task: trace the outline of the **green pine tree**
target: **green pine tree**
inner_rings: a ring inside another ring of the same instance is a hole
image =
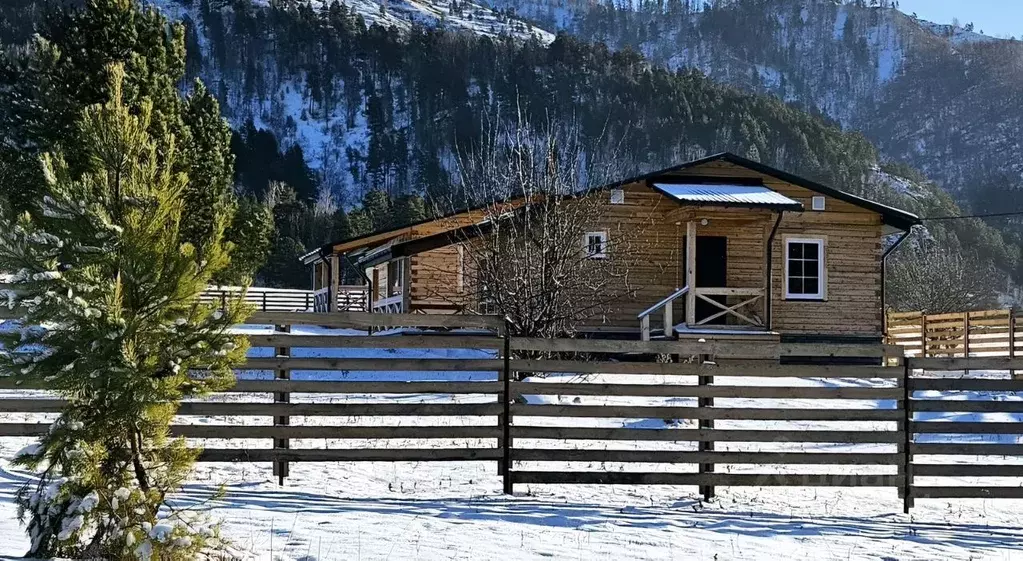
[[[233,381],[232,367],[244,360],[246,341],[229,330],[243,320],[248,310],[238,301],[227,302],[222,311],[196,300],[213,275],[227,267],[229,243],[207,243],[201,262],[192,245],[178,241],[190,178],[180,172],[179,153],[173,136],[153,137],[153,104],[145,97],[130,105],[124,102],[125,73],[120,65],[110,67],[109,102],[87,108],[77,123],[85,170],[73,170],[62,153],[43,156],[43,190],[35,208],[16,216],[0,216],[0,270],[12,270],[14,290],[8,296],[21,318],[22,333],[3,333],[0,373],[52,388],[67,402],[56,422],[40,442],[19,453],[15,462],[36,472],[39,478],[18,492],[19,509],[31,539],[30,557],[193,559],[212,543],[215,531],[175,510],[161,510],[169,493],[179,489],[198,453],[169,435],[169,425],[182,399],[226,387]],[[222,232],[226,218],[219,216],[214,229]]]
[[[145,97],[153,107],[148,131],[157,142],[171,133],[177,141],[178,155],[172,171],[186,173],[193,179],[183,194],[185,211],[180,230],[181,241],[193,244],[198,259],[204,258],[206,245],[217,245],[224,234],[222,216],[229,226],[236,206],[232,189],[234,159],[230,151],[230,129],[220,116],[217,100],[196,80],[191,97],[183,101],[177,88],[186,73],[185,33],[181,24],[171,24],[153,8],[141,9],[138,0],[88,0],[83,9],[70,9],[47,24],[29,44],[0,53],[0,127],[6,139],[0,145],[0,198],[17,211],[30,210],[47,189],[45,179],[34,164],[42,153],[60,149],[73,175],[81,173],[88,167],[88,148],[76,124],[82,109],[110,98],[104,70],[111,64],[121,64],[125,68],[124,101],[132,106]],[[249,278],[255,269],[239,269],[260,265],[249,259],[239,259],[231,267],[232,278]],[[250,242],[245,238],[232,239],[241,247]],[[233,231],[244,231],[244,225],[236,225]]]
[[[407,195],[399,198],[395,200],[392,206],[392,218],[394,226],[402,226],[417,223],[426,220],[427,214],[425,202],[421,196],[417,195]]]
[[[384,230],[393,226],[393,218],[391,212],[391,201],[389,196],[383,190],[373,189],[365,193],[363,197],[362,204],[364,212],[371,222],[373,231]]]
[[[301,242],[289,236],[277,236],[263,271],[264,279],[267,285],[280,288],[309,288],[309,273],[301,267],[296,266],[301,256],[308,251]]]
[[[188,166],[186,170],[190,181],[184,192],[184,205],[188,212],[187,219],[182,222],[181,240],[194,245],[201,259],[207,245],[219,243],[224,234],[222,216],[233,216],[236,207],[232,191],[234,156],[230,153],[231,129],[221,117],[218,103],[201,82],[196,81],[193,92],[185,104],[182,117],[190,130],[182,145],[182,157]],[[231,241],[244,241],[243,237]]]
[[[225,234],[225,238],[235,245],[231,258],[231,263],[225,270],[215,276],[213,280],[222,285],[245,285],[251,280],[249,276],[260,268],[268,259],[273,243],[275,228],[273,211],[265,204],[251,196],[240,198],[231,226]]]

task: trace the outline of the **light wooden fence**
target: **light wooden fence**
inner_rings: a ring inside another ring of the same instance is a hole
[[[219,440],[205,448],[200,460],[215,462],[271,462],[282,483],[293,461],[486,461],[496,463],[508,494],[516,484],[665,484],[697,486],[708,499],[719,486],[887,487],[897,490],[908,508],[914,498],[968,496],[1023,497],[1018,487],[915,484],[914,477],[1023,476],[1023,466],[986,463],[973,467],[933,460],[932,454],[1023,456],[1019,444],[934,443],[928,435],[949,433],[1017,435],[1023,423],[933,422],[926,412],[1023,412],[1023,402],[986,398],[961,401],[963,391],[1023,392],[1023,381],[939,377],[914,371],[1023,368],[1023,360],[985,358],[907,359],[897,366],[880,366],[883,348],[825,347],[827,356],[875,356],[879,366],[786,365],[776,359],[787,354],[806,356],[818,346],[764,351],[762,360],[750,359],[750,344],[724,341],[666,341],[548,340],[508,337],[499,318],[480,316],[268,312],[255,314],[250,323],[273,327],[273,331],[248,336],[255,349],[276,349],[268,357],[250,358],[239,370],[272,372],[272,379],[240,379],[228,395],[183,403],[173,433],[184,437]],[[49,428],[43,422],[14,422],[11,415],[57,413],[64,404],[51,396],[0,379],[0,437],[41,435]],[[375,336],[289,333],[301,325],[369,329],[381,324],[462,330]],[[330,357],[331,349],[478,349],[470,358],[407,358],[409,353],[371,353],[371,358]],[[329,381],[290,379],[301,371],[391,372],[394,381],[360,381],[341,375]],[[655,355],[670,356],[670,362],[612,360]],[[216,424],[198,424],[195,418],[216,416]],[[806,430],[805,422],[822,422],[820,429]]]
[[[888,313],[886,333],[888,343],[904,347],[906,356],[919,357],[1016,356],[1019,348],[1017,341],[1021,330],[1014,310],[1007,309],[940,314],[923,314],[919,312]]]
[[[313,291],[309,290],[250,287],[245,293],[245,301],[263,312],[326,311],[326,304],[323,300],[323,295],[329,295],[329,290]],[[339,286],[337,297],[337,311],[367,312],[369,294],[366,286]],[[201,301],[214,302],[237,296],[244,289],[236,286],[221,286],[207,288],[200,296]]]
[[[329,295],[329,291],[325,289],[320,291],[258,287],[249,287],[245,293],[245,301],[261,312],[321,312],[326,311],[327,303],[323,299],[323,295]],[[369,298],[368,287],[353,285],[338,287],[337,302],[337,312],[368,312]],[[208,288],[201,293],[200,302],[217,302],[236,297],[244,289],[236,286],[219,286]],[[5,299],[0,298],[0,320],[17,317],[16,311],[8,308]],[[11,285],[0,284],[0,291],[12,289]]]

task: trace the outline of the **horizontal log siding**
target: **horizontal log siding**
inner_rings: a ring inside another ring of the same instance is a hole
[[[882,227],[880,215],[843,201],[826,196],[826,211],[809,211],[802,213],[786,213],[775,240],[773,251],[773,328],[782,333],[825,333],[878,336],[882,335],[881,284]],[[827,301],[786,301],[784,297],[784,251],[783,240],[785,236],[804,237],[821,237],[826,239],[825,264],[827,271]],[[681,176],[742,177],[762,180],[766,187],[800,202],[809,210],[815,192],[727,162],[712,162],[676,173]]]
[[[467,276],[462,269],[463,264],[459,254],[459,245],[453,245],[428,251],[411,257],[411,296],[413,310],[432,312],[455,312],[459,306],[465,306],[471,303]],[[458,282],[461,275],[462,283]]]
[[[599,219],[588,230],[608,232],[609,253],[616,259],[623,259],[629,276],[617,284],[616,293],[629,295],[618,299],[613,306],[598,306],[598,302],[582,303],[586,306],[595,305],[597,314],[587,323],[586,327],[609,327],[638,329],[637,315],[648,307],[676,290],[683,282],[680,266],[680,234],[672,215],[678,209],[675,204],[643,185],[636,184],[623,187],[625,194],[624,204],[610,205],[610,194],[602,191],[590,196],[603,198]]]
[[[593,225],[591,231],[608,231],[610,251],[623,253],[629,277],[618,286],[617,293],[632,291],[630,297],[620,298],[610,312],[593,317],[585,326],[638,329],[638,314],[686,284],[682,261],[682,245],[686,221],[707,219],[709,224],[697,226],[697,236],[728,236],[728,258],[727,285],[734,287],[755,288],[763,286],[763,246],[766,226],[772,217],[768,212],[743,209],[723,209],[683,207],[643,184],[625,185],[625,204],[612,205],[605,199],[600,220]],[[682,299],[675,302],[675,324],[684,320]],[[594,194],[609,199],[609,193]]]
[[[869,227],[860,226],[815,224],[810,226],[784,220],[773,251],[774,269],[773,297],[774,301],[774,328],[783,333],[835,333],[858,335],[881,336],[883,328],[881,305],[881,225]],[[827,279],[826,301],[785,300],[784,292],[784,239],[786,235],[792,236],[825,237],[825,263]]]
[[[880,215],[828,196],[824,212],[787,213],[778,232],[773,253],[773,329],[783,333],[825,333],[880,336],[883,331],[880,298],[881,226]],[[609,313],[595,302],[580,302],[599,310],[583,327],[638,330],[638,314],[685,284],[680,255],[686,221],[707,219],[709,224],[696,227],[698,236],[728,236],[728,287],[757,288],[765,283],[764,245],[775,215],[767,211],[732,208],[683,207],[642,183],[624,186],[625,204],[611,205],[606,190],[592,195],[603,199],[601,216],[589,230],[607,231],[612,253],[619,243],[627,244],[618,251],[627,251],[628,285],[619,285],[619,292],[631,291],[631,296],[619,298]],[[784,270],[782,238],[786,236],[826,237],[827,298],[826,302],[790,301],[784,300]],[[457,248],[453,246],[423,253],[412,260],[412,299],[428,310],[430,302],[461,301],[476,296],[467,277],[462,295],[457,293]],[[672,174],[679,176],[760,178],[767,187],[803,203],[809,209],[814,192],[729,163],[714,162]],[[416,237],[444,229],[439,223],[415,233]],[[676,324],[684,321],[681,300],[675,308]],[[766,314],[763,301],[751,310],[762,319]],[[738,303],[737,297],[729,297],[729,304]]]

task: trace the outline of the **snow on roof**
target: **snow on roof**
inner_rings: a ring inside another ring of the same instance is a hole
[[[709,205],[742,206],[787,207],[800,207],[801,203],[762,186],[722,184],[671,184],[655,183],[654,187],[669,196],[685,202]]]

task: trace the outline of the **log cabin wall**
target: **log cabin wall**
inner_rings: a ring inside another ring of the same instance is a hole
[[[674,174],[681,176],[760,178],[766,187],[802,203],[807,210],[802,213],[786,212],[775,239],[772,255],[773,329],[784,334],[831,334],[877,336],[882,335],[881,284],[882,228],[880,214],[831,197],[825,197],[825,211],[812,211],[812,197],[821,195],[815,192],[727,162],[712,162]],[[823,238],[825,243],[826,301],[785,300],[785,287],[784,241],[785,237],[802,237]]]
[[[472,305],[475,294],[470,291],[467,277],[472,277],[467,271],[466,259],[461,243],[432,250],[410,257],[412,285],[411,290],[412,310],[419,311],[447,312],[452,313],[463,311],[464,307]]]
[[[728,287],[761,288],[765,283],[765,260],[764,243],[768,234],[764,226],[772,223],[774,215],[767,211],[729,208],[684,207],[642,184],[632,184],[625,188],[625,204],[609,206],[593,229],[608,231],[610,248],[625,259],[625,266],[629,272],[628,285],[619,284],[617,292],[635,291],[633,296],[616,300],[617,304],[609,312],[586,323],[584,327],[592,329],[613,328],[636,330],[639,324],[638,315],[685,285],[685,273],[682,259],[686,222],[707,220],[707,225],[697,225],[697,236],[722,236],[727,238],[727,259],[726,282]],[[675,302],[676,325],[684,320],[683,300]],[[764,309],[759,305],[758,316],[763,317]]]
[[[667,175],[679,177],[758,178],[767,187],[802,203],[807,210],[802,213],[786,212],[774,242],[772,271],[773,329],[781,333],[804,334],[881,335],[882,328],[880,272],[882,245],[881,215],[832,197],[825,197],[825,211],[810,211],[815,192],[728,162],[712,162]],[[638,327],[637,315],[685,284],[681,248],[687,221],[707,219],[707,225],[697,225],[697,236],[726,236],[728,240],[727,286],[739,288],[763,288],[766,274],[765,244],[777,215],[769,211],[732,208],[683,207],[641,182],[624,186],[624,203],[612,204],[607,189],[590,195],[601,198],[600,209],[590,231],[606,231],[610,251],[623,258],[629,274],[611,291],[630,295],[617,298],[610,310],[602,310],[582,327],[590,329],[635,331]],[[473,307],[476,291],[466,268],[471,259],[458,255],[457,245],[428,251],[411,258],[412,305],[423,311],[456,311],[451,303]],[[785,300],[784,238],[803,236],[825,239],[826,301]],[[409,238],[419,238],[452,228],[451,219],[412,227]],[[683,321],[681,301],[676,304],[676,324]],[[460,226],[480,219],[478,215],[471,219],[453,218]],[[762,318],[767,317],[763,302],[754,310]],[[598,310],[604,307],[598,302],[588,302]]]
[[[608,295],[594,298],[592,293],[580,297],[580,306],[593,308],[592,318],[582,324],[581,329],[616,331],[624,330],[635,331],[638,327],[637,315],[654,303],[675,291],[685,279],[681,266],[681,239],[675,219],[679,209],[677,204],[643,184],[623,185],[624,198],[621,203],[612,204],[610,190],[598,191],[589,196],[601,198],[592,211],[596,218],[587,232],[606,232],[609,258],[619,260],[612,268],[617,272],[606,291]],[[585,240],[579,239],[580,247]]]

